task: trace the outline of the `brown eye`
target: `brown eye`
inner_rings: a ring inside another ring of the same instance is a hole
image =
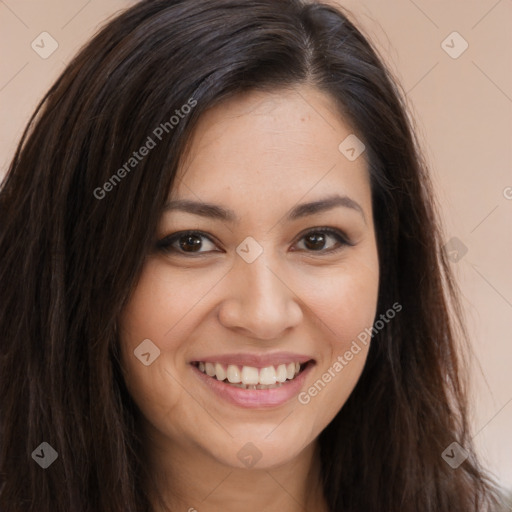
[[[195,252],[199,250],[201,246],[202,242],[200,238],[196,235],[184,235],[178,239],[179,247],[186,252]]]
[[[311,230],[302,237],[300,241],[304,240],[305,251],[313,252],[333,252],[347,245],[351,246],[352,245],[341,231],[330,228],[315,228],[315,230]]]
[[[215,245],[208,236],[200,232],[187,231],[172,234],[157,242],[156,247],[160,251],[168,253],[185,254],[189,254],[193,253],[198,254],[215,251]],[[207,247],[209,243],[212,248]],[[206,245],[206,250],[201,250],[205,247]]]
[[[326,242],[326,235],[319,233],[308,234],[305,238],[304,236],[305,241],[305,245],[308,249],[315,250],[322,249]]]

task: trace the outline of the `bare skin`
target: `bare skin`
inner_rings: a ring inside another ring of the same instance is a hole
[[[155,239],[190,229],[202,232],[194,237],[196,252],[178,239],[169,251],[156,251],[148,257],[141,278],[120,322],[123,364],[127,385],[142,414],[149,470],[170,510],[208,512],[232,510],[297,512],[307,510],[328,511],[319,483],[320,463],[315,451],[318,436],[347,401],[363,369],[369,346],[364,346],[340,371],[332,372],[333,363],[348,350],[359,333],[372,326],[376,312],[379,275],[378,257],[372,214],[370,182],[364,153],[352,162],[339,151],[338,146],[354,130],[342,120],[331,99],[314,88],[302,86],[294,90],[248,93],[231,99],[203,114],[169,199],[207,202],[232,210],[239,222],[210,218],[178,210],[167,210],[163,215]],[[206,378],[191,363],[217,354],[274,354],[278,352],[307,355],[313,362],[301,388],[303,401],[294,396],[277,406],[247,408],[227,401],[205,384]],[[331,208],[288,220],[287,214],[299,204],[321,200],[336,195],[351,198]],[[161,351],[149,367],[134,357],[134,350],[147,338]],[[250,236],[263,251],[250,264],[235,250]],[[239,454],[250,442],[260,459],[251,466]],[[331,369],[331,377],[320,391],[309,393],[310,388]],[[339,231],[350,244],[343,243],[323,227]],[[155,511],[165,511],[155,500]]]

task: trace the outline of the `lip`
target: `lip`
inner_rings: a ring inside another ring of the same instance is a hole
[[[189,363],[203,362],[218,363],[226,365],[249,366],[261,369],[270,366],[276,366],[293,362],[305,363],[309,361],[314,361],[313,357],[302,354],[298,354],[290,352],[279,352],[272,354],[259,355],[252,353],[243,353],[206,356],[202,358],[192,359]]]
[[[298,395],[303,386],[306,379],[315,365],[315,361],[308,357],[304,362],[308,362],[303,371],[292,380],[288,381],[278,388],[257,390],[245,390],[217,380],[200,371],[197,367],[191,364],[193,372],[211,391],[223,400],[240,407],[251,409],[277,407],[285,403]],[[216,362],[225,362],[215,359]],[[213,362],[213,359],[205,362]],[[288,362],[292,361],[288,358]],[[266,363],[258,363],[265,365]]]

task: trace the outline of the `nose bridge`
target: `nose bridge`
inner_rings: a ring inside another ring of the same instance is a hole
[[[262,254],[257,260],[250,264],[245,262],[239,264],[240,272],[244,274],[245,281],[247,285],[246,292],[248,294],[243,297],[247,303],[253,303],[253,308],[266,309],[271,310],[286,299],[286,294],[282,283],[275,274],[280,271],[276,268],[276,264],[272,265],[271,259],[266,255]],[[273,266],[276,270],[272,271]]]
[[[288,298],[281,281],[276,277],[275,272],[279,272],[279,268],[271,272],[272,267],[277,268],[273,257],[270,250],[266,250],[254,261],[250,263],[246,262],[241,258],[236,264],[236,272],[240,278],[242,285],[240,292],[239,300],[248,306],[255,316],[260,316],[262,320],[277,316]]]
[[[255,260],[249,263],[241,257],[236,260],[231,270],[231,277],[228,289],[228,298],[223,308],[221,319],[227,327],[240,328],[250,331],[252,336],[268,339],[278,337],[286,329],[298,323],[301,317],[300,309],[294,298],[294,294],[285,284],[284,271],[270,251],[263,251]]]

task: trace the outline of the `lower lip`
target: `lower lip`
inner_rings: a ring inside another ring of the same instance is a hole
[[[302,372],[291,381],[287,381],[281,386],[277,388],[257,390],[244,389],[236,387],[218,380],[203,373],[197,367],[192,366],[195,374],[216,394],[223,399],[237,406],[247,408],[267,408],[280,406],[299,394],[304,382],[314,365],[311,360]]]

